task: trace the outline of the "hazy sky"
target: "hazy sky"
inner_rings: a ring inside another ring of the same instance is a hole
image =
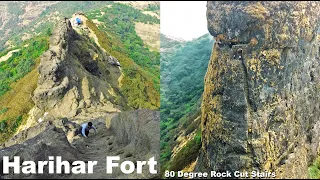
[[[168,35],[186,40],[191,40],[191,39],[199,37],[204,34],[208,33],[207,27],[206,14],[206,5],[207,1],[160,1],[160,29],[161,33]]]

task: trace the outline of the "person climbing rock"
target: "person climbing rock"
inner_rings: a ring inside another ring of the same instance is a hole
[[[94,129],[96,135],[96,129],[93,125],[92,122],[87,122],[89,123],[85,123],[81,125],[80,130],[81,134],[85,137],[87,137],[89,135],[89,131],[90,129]]]
[[[243,51],[240,47],[237,51],[238,56],[239,60],[242,60],[243,55]]]

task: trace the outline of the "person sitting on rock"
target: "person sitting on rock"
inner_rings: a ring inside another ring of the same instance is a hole
[[[83,136],[86,137],[88,136],[89,132],[90,129],[94,129],[96,135],[96,129],[93,125],[92,122],[90,122],[82,124],[80,129],[82,130],[80,131]]]

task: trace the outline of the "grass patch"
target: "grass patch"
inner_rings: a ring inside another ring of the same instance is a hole
[[[199,150],[201,147],[201,132],[200,127],[197,132],[197,135],[182,148],[176,155],[172,160],[170,163],[169,170],[174,171],[178,171],[183,169],[193,162],[195,161],[199,154]]]
[[[316,160],[308,169],[309,174],[309,178],[314,179],[320,179],[320,155]]]
[[[32,70],[32,66],[33,67],[35,63],[35,59],[37,59],[43,52],[47,50],[49,46],[48,43],[48,38],[46,37],[38,37],[29,41],[29,46],[25,47],[21,47],[21,49],[19,52],[13,53],[11,57],[7,60],[0,63],[0,96],[1,96],[11,89],[10,86],[11,83],[16,81],[23,77]]]
[[[38,75],[37,68],[40,62],[40,55],[48,49],[48,36],[41,36],[28,40],[29,46],[27,47],[20,47],[21,49],[19,52],[15,53],[6,61],[0,63],[0,143],[2,143],[9,139],[16,131],[20,124],[28,118],[28,113],[34,105],[32,98],[32,94],[37,86]]]
[[[19,80],[11,85],[11,90],[6,93],[0,97],[0,107],[6,106],[7,110],[5,114],[0,114],[0,143],[2,143],[9,139],[16,131],[19,126],[22,122],[28,118],[28,113],[34,105],[31,95],[37,86],[38,75],[36,67],[39,63],[39,59],[33,68],[33,70],[24,77]]]
[[[154,51],[160,51],[160,25],[158,24],[146,24],[138,22],[139,23],[135,23],[135,29],[137,34],[150,49]]]
[[[0,115],[1,115],[7,112],[8,110],[8,108],[6,107],[2,108],[0,111]]]
[[[134,108],[141,108],[158,109],[160,105],[159,90],[156,88],[157,86],[153,80],[148,72],[147,72],[132,59],[126,54],[125,46],[118,39],[113,36],[111,32],[108,32],[108,36],[106,33],[100,31],[91,20],[87,20],[87,24],[90,29],[94,31],[98,39],[99,43],[109,54],[118,59],[121,64],[124,73],[124,77],[122,81],[121,93],[127,98],[128,105]]]

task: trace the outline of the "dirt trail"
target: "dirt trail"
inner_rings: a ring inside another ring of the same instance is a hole
[[[8,60],[13,54],[15,52],[21,51],[19,50],[21,49],[17,49],[10,51],[5,55],[1,57],[0,58],[0,62]]]
[[[101,49],[105,52],[107,51],[103,48],[101,46],[99,43],[98,39],[95,33],[88,27],[86,23],[87,19],[85,16],[81,15],[73,15],[71,19],[70,20],[71,23],[74,30],[75,30],[79,33],[81,34],[80,31],[81,28],[88,28],[89,32],[91,32],[87,35],[89,35],[89,37],[93,38],[95,42],[100,48]],[[76,17],[80,18],[82,22],[82,24],[80,25],[74,25],[73,21],[74,22],[76,18]]]
[[[100,45],[98,38],[92,29],[90,29],[87,25],[87,20],[88,20],[85,16],[81,15],[73,15],[70,19],[71,24],[73,29],[78,33],[81,34],[81,30],[85,30],[85,28],[88,32],[88,36],[94,39],[95,44],[105,53],[108,54],[104,48]],[[118,87],[120,87],[122,86],[122,82],[124,75],[122,72],[120,76],[118,79]],[[76,25],[75,22],[76,17],[80,18],[82,22],[82,24],[80,25]],[[93,19],[92,21],[96,24],[100,24],[98,22]],[[104,12],[101,12],[102,16]],[[120,67],[119,67],[120,69],[122,68]],[[159,49],[160,45],[158,48]],[[156,47],[155,49],[157,49]]]

